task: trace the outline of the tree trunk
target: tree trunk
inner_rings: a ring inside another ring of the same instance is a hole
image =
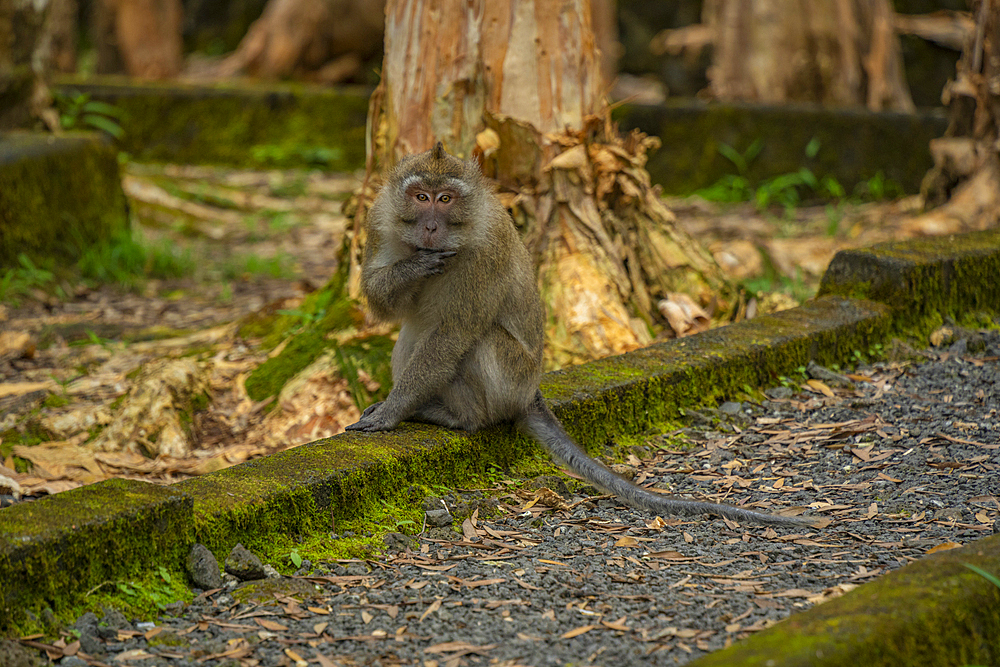
[[[0,0],[0,131],[30,127],[40,119],[51,130],[59,129],[58,115],[53,108],[47,80],[52,67],[64,2],[21,2],[17,0]]]
[[[183,64],[182,47],[182,34],[183,12],[180,0],[95,0],[92,32],[98,53],[97,72],[102,73],[117,73],[123,70],[131,76],[146,79],[162,79],[177,76]]]
[[[914,108],[904,77],[898,39],[893,28],[893,10],[888,0],[705,0],[702,22],[710,28],[715,47],[713,64],[708,73],[711,97],[723,100],[749,100],[768,103],[810,102],[836,106],[866,106],[870,109],[910,111]]]
[[[219,75],[229,76],[244,72],[263,78],[276,79],[294,75],[334,83],[359,77],[364,61],[380,53],[385,0],[269,0],[260,19],[255,22],[237,48],[220,66]]]
[[[997,141],[1000,124],[1000,3],[995,0],[978,0],[972,4],[976,27],[968,36],[957,69],[956,79],[945,86],[943,99],[949,108],[950,123],[944,137],[931,141],[931,151],[935,165],[925,178],[922,189],[926,206],[940,206],[911,221],[908,230],[914,233],[935,234],[975,230],[995,226],[1000,222],[1000,146]]]
[[[675,227],[673,215],[661,202],[644,169],[647,150],[659,142],[636,132],[619,138],[601,98],[602,82],[589,0],[475,0],[469,2],[390,0],[386,15],[385,56],[381,82],[372,99],[370,114],[370,148],[366,182],[405,154],[426,150],[439,140],[455,155],[481,158],[485,172],[499,183],[501,200],[508,206],[539,268],[539,286],[549,308],[548,344],[550,363],[561,364],[630,350],[650,342],[667,322],[656,306],[675,292],[687,292],[707,307],[726,285],[720,270],[705,250]],[[352,295],[357,295],[365,205],[358,208],[350,251]]]

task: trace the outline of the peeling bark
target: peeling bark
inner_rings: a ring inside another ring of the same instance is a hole
[[[956,79],[946,85],[943,98],[949,109],[950,122],[944,138],[931,141],[931,151],[935,165],[924,179],[922,190],[927,207],[938,207],[913,221],[911,231],[918,233],[950,233],[988,228],[1000,224],[1000,144],[998,140],[1000,124],[1000,0],[977,0],[973,6],[973,15],[976,20],[975,29],[967,32],[963,53],[957,65]]]
[[[622,352],[647,344],[667,323],[655,304],[671,292],[685,292],[705,306],[725,292],[725,281],[713,259],[700,245],[675,227],[672,213],[662,204],[644,168],[647,151],[660,143],[637,132],[620,138],[602,99],[601,57],[595,41],[590,0],[571,0],[559,3],[527,0],[477,1],[469,2],[398,0],[387,7],[383,78],[371,101],[368,179],[406,154],[425,150],[441,140],[452,154],[480,157],[486,174],[498,181],[500,197],[510,210],[539,268],[539,286],[550,312],[548,335],[550,363],[561,364]],[[364,201],[358,208],[350,251],[352,295],[357,295]]]
[[[770,103],[809,102],[835,106],[866,106],[872,110],[912,111],[914,107],[905,82],[898,40],[893,25],[894,14],[888,0],[706,0],[702,23],[710,28],[714,45],[714,62],[708,73],[710,84],[707,95],[722,100],[740,100]],[[657,44],[671,44],[670,35],[658,36]]]

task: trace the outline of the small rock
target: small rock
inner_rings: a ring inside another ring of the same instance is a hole
[[[730,415],[735,415],[740,414],[742,407],[740,403],[730,401],[726,401],[719,407],[719,411],[723,414]]]
[[[37,651],[21,645],[19,642],[12,640],[0,639],[0,663],[5,667],[40,667],[49,663],[41,658]],[[61,664],[66,664],[64,660]]]
[[[397,532],[389,532],[384,536],[384,540],[386,547],[389,552],[403,552],[405,551],[414,544],[414,540],[410,536]]]
[[[165,616],[169,616],[176,617],[183,613],[186,605],[183,601],[177,601],[164,605],[162,610]]]
[[[87,667],[88,663],[76,656],[68,656],[61,659],[59,663],[59,667]]]
[[[283,577],[273,566],[268,564],[264,564],[263,568],[266,578],[270,579]]]
[[[349,563],[346,567],[345,565],[346,574],[354,576],[361,575],[365,575],[369,574],[369,568],[363,563]]]
[[[81,644],[81,650],[90,655],[102,655],[105,651],[103,643],[100,640],[98,634],[98,620],[96,615],[92,612],[87,612],[77,619],[73,626],[74,629],[78,631]]]
[[[196,542],[189,552],[186,563],[188,573],[193,583],[199,588],[206,590],[221,588],[223,584],[220,569],[214,554],[202,544]]]
[[[828,384],[850,387],[854,384],[852,380],[846,376],[821,366],[813,361],[809,361],[806,369],[811,378],[816,379]]]
[[[451,525],[452,521],[452,517],[450,513],[447,509],[436,509],[434,510],[430,510],[425,513],[426,521],[428,526],[439,527]]]
[[[957,522],[962,521],[964,512],[961,508],[945,508],[936,511],[934,514],[934,519]]]
[[[294,576],[306,576],[312,571],[313,567],[312,561],[308,559],[303,559],[301,562],[301,566],[294,572]]]
[[[793,391],[790,387],[784,386],[778,386],[767,389],[764,393],[770,398],[777,400],[787,399],[793,396]]]
[[[103,609],[104,614],[99,623],[97,629],[98,635],[105,640],[112,640],[117,639],[119,630],[129,630],[133,629],[124,614],[116,609],[105,607]]]
[[[225,561],[225,571],[243,581],[263,579],[267,576],[264,566],[259,558],[240,544],[238,543],[232,550]]]
[[[227,590],[232,590],[236,588],[240,583],[240,579],[232,575],[227,572],[222,572],[221,577],[223,584],[223,588]]]
[[[447,510],[447,505],[443,499],[436,497],[427,497],[423,499],[422,505],[422,509],[426,512],[437,510]]]

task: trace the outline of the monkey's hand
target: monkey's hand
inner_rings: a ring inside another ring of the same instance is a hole
[[[424,248],[418,248],[414,254],[406,261],[410,263],[416,273],[422,276],[438,275],[444,272],[447,259],[455,255],[457,251],[449,250],[443,250]]]
[[[388,419],[385,418],[384,411],[379,410],[384,404],[384,402],[377,402],[366,408],[358,422],[345,427],[346,430],[351,430],[369,432],[383,431],[392,430],[399,422],[393,423]]]

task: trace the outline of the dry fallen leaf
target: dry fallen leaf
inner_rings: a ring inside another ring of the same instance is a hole
[[[831,398],[835,397],[834,392],[830,389],[828,385],[821,381],[816,379],[810,379],[806,381],[806,385],[813,390]]]
[[[288,627],[280,623],[265,619],[258,618],[254,619],[257,624],[266,629],[276,632],[288,631]]]
[[[590,631],[594,629],[599,626],[593,625],[583,625],[585,626],[578,627],[565,633],[560,637],[563,639],[569,639],[581,635]]]
[[[960,543],[948,541],[937,545],[927,550],[926,554],[931,554],[939,552],[953,549],[958,548],[962,546]]]

